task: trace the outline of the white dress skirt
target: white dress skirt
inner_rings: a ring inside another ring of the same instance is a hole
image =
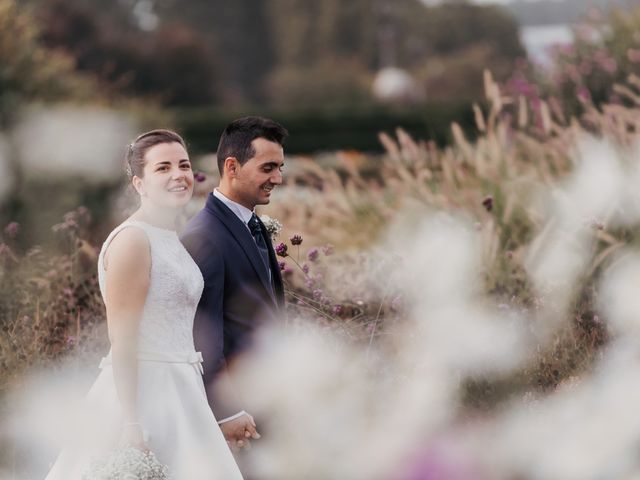
[[[98,262],[99,281],[102,295],[105,299],[105,273],[103,265],[104,252],[113,238],[124,228],[140,228],[146,233],[150,244],[151,261],[150,284],[140,324],[139,337],[137,405],[138,417],[150,448],[160,462],[168,467],[171,478],[177,480],[231,480],[242,479],[239,469],[208,404],[202,378],[201,355],[195,351],[193,340],[193,319],[203,287],[203,280],[200,271],[180,242],[176,232],[159,228],[139,221],[128,221],[115,228],[103,245]],[[106,455],[116,447],[122,430],[122,413],[115,386],[110,353],[100,364],[101,372],[88,393],[82,409],[78,411],[71,442],[65,446],[45,480],[80,480],[92,462]]]

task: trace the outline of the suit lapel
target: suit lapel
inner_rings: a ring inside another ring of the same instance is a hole
[[[258,220],[261,226],[262,231],[267,243],[270,265],[273,278],[274,292],[276,303],[281,306],[283,305],[284,292],[282,278],[279,265],[277,259],[272,243],[271,238],[259,216]]]
[[[244,223],[222,202],[210,193],[207,201],[206,208],[214,215],[220,219],[241,247],[252,265],[255,272],[268,293],[272,291],[269,280],[268,273],[265,269],[264,263],[253,238],[250,232]],[[273,253],[269,251],[270,259]],[[270,293],[272,300],[276,301]]]

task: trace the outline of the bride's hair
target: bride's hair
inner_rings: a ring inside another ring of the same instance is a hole
[[[180,135],[170,130],[162,129],[157,129],[139,135],[133,142],[128,145],[127,151],[125,157],[125,167],[127,175],[131,181],[134,175],[142,178],[145,162],[144,158],[148,150],[155,145],[163,143],[179,143],[186,149],[186,144]]]

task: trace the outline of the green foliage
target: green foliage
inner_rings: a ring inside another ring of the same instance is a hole
[[[159,25],[155,30],[143,31],[136,23],[136,2],[111,2],[107,5],[95,0],[31,0],[39,5],[44,42],[71,53],[81,71],[90,72],[100,80],[105,91],[156,99],[165,105],[227,105],[236,108],[249,104],[276,107],[339,104],[349,107],[375,103],[371,93],[371,80],[380,67],[398,66],[423,79],[420,73],[433,67],[431,60],[462,56],[474,73],[489,67],[500,78],[505,64],[524,54],[519,41],[516,23],[500,8],[465,4],[449,4],[427,7],[419,0],[366,0],[309,2],[305,0],[246,0],[230,2],[222,0],[192,0],[187,7],[179,0],[153,2]],[[450,69],[436,67],[441,84],[450,85],[440,100],[463,94],[467,98],[481,99],[481,93],[455,81],[462,69]],[[423,86],[429,93],[437,87],[426,80]],[[473,48],[483,50],[482,54],[468,54]]]
[[[232,112],[215,109],[183,109],[174,111],[174,118],[177,128],[188,139],[190,148],[194,152],[212,152],[216,146],[215,142],[230,119],[256,113],[279,120],[291,133],[285,147],[288,154],[351,149],[369,152],[382,152],[382,147],[377,137],[380,131],[392,132],[401,127],[416,136],[433,140],[442,145],[450,141],[450,122],[457,121],[471,136],[474,129],[473,111],[466,102],[428,104],[411,110],[398,110],[379,107],[308,109],[241,111]]]
[[[4,393],[23,378],[23,373],[36,365],[44,366],[72,352],[85,352],[105,345],[106,333],[103,329],[104,311],[98,288],[96,272],[96,250],[82,238],[86,235],[90,219],[87,209],[81,207],[65,215],[64,221],[54,226],[53,230],[60,242],[61,254],[34,246],[21,253],[18,243],[24,244],[17,224],[9,225],[5,230],[0,246],[0,327],[2,331],[0,338],[0,393]]]
[[[194,105],[212,102],[216,97],[216,80],[214,74],[214,57],[204,38],[196,32],[180,22],[167,22],[151,33],[129,28],[124,24],[118,22],[116,16],[107,16],[102,19],[96,18],[93,11],[77,2],[65,2],[58,0],[50,0],[42,5],[39,16],[42,32],[41,39],[46,46],[67,52],[75,58],[78,70],[94,75],[101,85],[103,95],[137,96],[157,101],[165,105]]]
[[[39,32],[32,14],[27,10],[21,7],[13,0],[0,0],[0,126],[6,126],[23,103],[36,100],[53,101],[93,97],[92,83],[76,74],[72,57],[62,53],[44,48],[38,41]]]

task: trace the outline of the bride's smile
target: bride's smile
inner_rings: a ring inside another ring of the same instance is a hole
[[[146,161],[140,176],[134,176],[133,184],[140,195],[144,203],[151,203],[156,207],[183,207],[190,199],[193,191],[194,181],[193,173],[188,155],[184,147],[179,142],[157,144],[148,150],[145,156]]]

